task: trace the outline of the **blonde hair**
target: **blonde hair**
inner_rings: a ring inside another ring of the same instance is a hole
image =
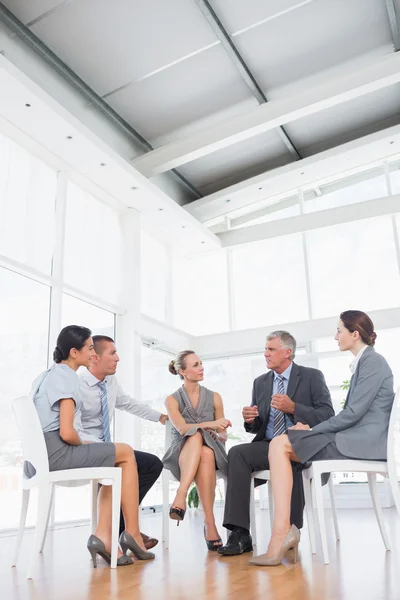
[[[191,350],[184,350],[179,353],[174,359],[169,362],[168,368],[169,372],[174,375],[179,375],[182,380],[183,376],[178,371],[186,369],[186,357],[192,354],[195,354],[195,352]]]

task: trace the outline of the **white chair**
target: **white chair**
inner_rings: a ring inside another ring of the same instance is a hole
[[[271,533],[273,525],[273,508],[274,510],[272,488],[269,469],[252,473],[250,501],[250,527],[253,543],[253,554],[257,555],[257,537],[255,511],[255,505],[254,492],[255,488],[254,483],[255,478],[267,481],[268,505],[270,527]],[[311,493],[310,480],[303,477],[303,481],[305,501],[305,508],[307,517],[307,521],[310,534],[310,539],[313,553],[315,553],[315,543],[314,520],[312,509]],[[336,535],[339,540],[339,534],[337,517],[333,491],[332,478],[329,478],[329,488],[332,510],[334,521]]]
[[[21,438],[24,460],[32,464],[36,470],[35,475],[28,479],[23,476],[22,481],[22,502],[19,527],[12,566],[16,565],[24,532],[30,496],[30,492],[33,487],[38,486],[37,517],[36,521],[34,547],[27,574],[27,579],[33,579],[39,553],[43,551],[53,502],[55,485],[82,485],[92,482],[92,533],[97,523],[97,499],[98,483],[104,479],[104,484],[112,485],[112,539],[111,568],[116,568],[117,560],[121,489],[121,468],[117,467],[82,468],[50,472],[45,441],[38,415],[31,397],[22,397],[15,400],[12,405]]]
[[[394,446],[396,433],[400,433],[400,387],[396,394],[391,414],[388,434],[387,449],[388,462],[380,461],[354,460],[337,460],[315,461],[308,470],[303,471],[303,480],[304,488],[309,499],[308,506],[310,511],[308,522],[313,524],[314,518],[317,523],[320,534],[324,560],[324,564],[329,564],[329,559],[324,512],[321,478],[322,473],[347,472],[363,472],[367,474],[370,494],[383,541],[387,552],[391,549],[390,542],[385,528],[382,510],[379,501],[376,475],[380,474],[388,478],[396,507],[400,517],[400,494]],[[336,535],[336,540],[340,539],[336,509],[333,502],[332,511]],[[312,525],[309,529],[312,552],[316,553],[315,531]],[[333,500],[333,486],[330,478],[331,499]]]
[[[162,512],[163,510],[162,519],[162,540],[164,549],[169,549],[169,527],[170,523],[169,514],[169,485],[170,481],[178,481],[169,470],[164,468],[162,472],[162,493],[163,501]],[[171,441],[171,422],[167,419],[165,429],[165,451],[170,447]],[[224,489],[226,495],[226,478],[224,477],[217,471],[217,478],[224,480]]]

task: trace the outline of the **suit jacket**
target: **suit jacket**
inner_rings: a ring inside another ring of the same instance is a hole
[[[331,397],[322,372],[316,369],[297,365],[293,363],[288,383],[287,394],[295,404],[295,413],[287,415],[294,423],[301,422],[312,427],[328,419],[334,415]],[[243,423],[247,432],[256,434],[254,441],[261,441],[265,436],[266,430],[269,419],[273,389],[274,371],[269,371],[254,380],[251,406],[257,405],[259,415],[251,425]]]
[[[335,439],[337,447],[341,453],[352,458],[372,460],[387,460],[387,440],[390,415],[394,399],[393,376],[387,361],[370,346],[363,353],[359,361],[354,374],[351,379],[349,392],[347,396],[344,409],[337,415],[313,428],[313,433],[336,433]]]

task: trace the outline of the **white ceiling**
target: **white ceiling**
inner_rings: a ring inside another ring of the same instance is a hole
[[[133,127],[156,148],[176,140],[185,139],[208,127],[216,127],[225,120],[239,114],[244,115],[258,106],[258,102],[201,11],[196,0],[117,0],[29,0],[3,0],[3,4]],[[208,0],[268,100],[277,101],[291,97],[338,77],[350,68],[362,68],[392,53],[394,48],[391,29],[385,0]],[[198,208],[227,197],[235,185],[240,187],[241,207],[252,198],[253,179],[293,162],[293,157],[275,129],[179,166],[179,172],[206,197],[187,209],[198,218]],[[400,84],[395,84],[291,122],[283,127],[302,157],[306,159],[350,141],[400,123]],[[400,17],[400,0],[395,0],[396,10]],[[157,185],[161,178],[154,178]]]

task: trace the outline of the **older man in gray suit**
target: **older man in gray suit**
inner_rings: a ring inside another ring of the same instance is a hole
[[[299,366],[293,362],[295,356],[296,342],[293,336],[285,331],[276,331],[268,335],[264,354],[269,372],[255,379],[251,405],[243,409],[244,426],[247,432],[256,434],[251,444],[237,445],[230,450],[228,457],[228,480],[224,519],[224,526],[231,531],[226,545],[217,550],[222,555],[235,555],[252,550],[252,541],[249,531],[249,511],[251,476],[252,472],[269,469],[268,456],[269,442],[275,437],[286,432],[288,428],[299,422],[307,424],[312,427],[330,418],[334,413],[330,395],[323,374],[317,369]],[[301,473],[301,467],[295,467],[291,509],[291,522],[301,529],[303,518],[304,500]]]

